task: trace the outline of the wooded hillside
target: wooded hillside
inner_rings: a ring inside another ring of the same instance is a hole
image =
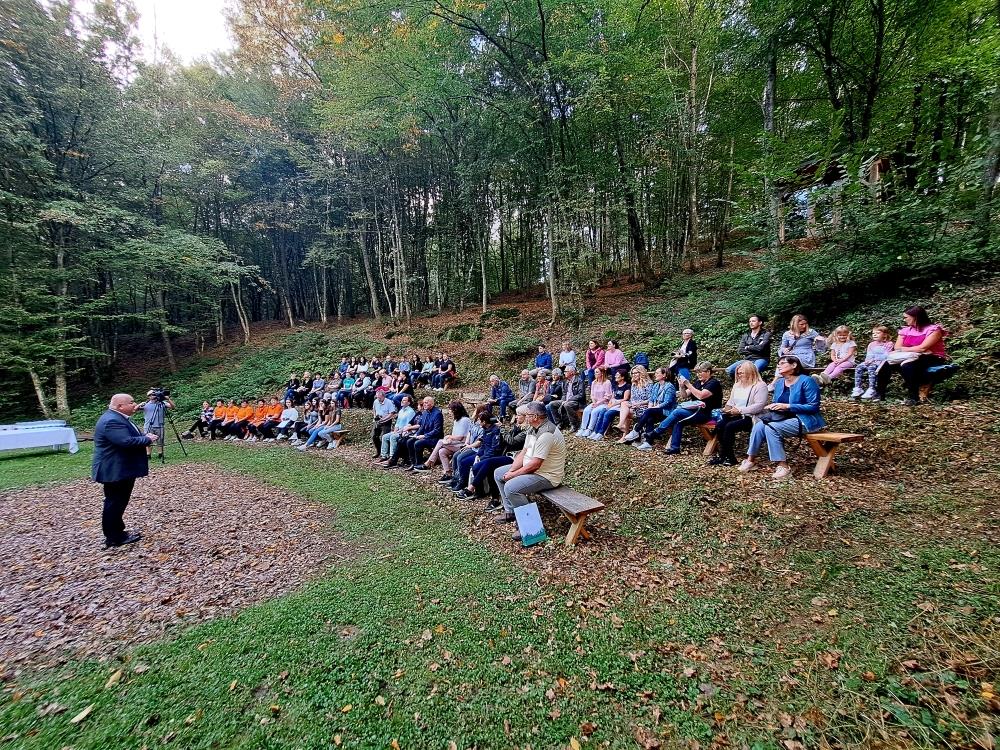
[[[181,337],[200,350],[233,335],[249,338],[253,321],[328,321],[357,315],[408,322],[422,312],[482,304],[500,293],[521,290],[547,294],[553,317],[583,321],[590,294],[605,280],[624,278],[675,291],[700,257],[725,264],[733,253],[752,254],[770,294],[747,296],[749,305],[775,316],[812,303],[847,305],[885,288],[955,277],[994,262],[1000,139],[1000,6],[993,0],[787,0],[781,3],[666,0],[615,2],[360,2],[240,0],[231,19],[239,43],[234,54],[193,65],[142,62],[129,3],[105,0],[84,16],[69,3],[10,0],[0,10],[0,119],[0,360],[6,402],[37,401],[42,411],[68,412],[73,383],[102,382],[136,341],[157,340],[174,368],[172,341]]]

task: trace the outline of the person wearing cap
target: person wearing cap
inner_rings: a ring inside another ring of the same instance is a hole
[[[491,407],[498,410],[499,419],[506,419],[508,406],[516,400],[512,390],[507,382],[502,380],[497,374],[492,374],[489,379],[490,387],[490,393],[488,402]]]
[[[691,371],[697,361],[698,351],[698,346],[693,337],[695,332],[689,328],[685,328],[682,332],[682,343],[675,353],[669,365],[669,367],[675,375],[683,375],[684,378],[690,380],[692,372]]]
[[[577,412],[583,409],[586,403],[586,390],[584,379],[578,376],[575,365],[571,364],[566,366],[563,381],[563,390],[561,398],[552,400],[546,406],[549,419],[560,428],[573,430],[577,429]]]
[[[162,402],[150,399],[157,390],[151,388],[147,393],[147,400],[137,405],[142,410],[144,421],[143,432],[147,434],[156,434],[158,438],[155,444],[161,447],[161,454],[165,436],[165,412],[167,408],[174,408],[174,404],[169,396],[165,396]],[[146,449],[147,455],[151,455],[153,444],[149,444]]]
[[[545,406],[537,401],[518,407],[518,414],[524,414],[528,429],[524,447],[515,457],[512,465],[496,468],[494,475],[500,494],[500,499],[503,512],[495,518],[496,523],[509,523],[515,520],[514,509],[529,503],[529,495],[559,486],[562,482],[565,474],[566,450],[563,436],[552,422],[548,420]]]

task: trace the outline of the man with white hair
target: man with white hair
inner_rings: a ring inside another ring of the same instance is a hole
[[[98,420],[94,433],[94,449],[91,475],[93,480],[103,484],[104,500],[102,523],[106,547],[118,547],[138,541],[142,535],[136,532],[126,532],[123,520],[123,515],[128,505],[136,478],[148,475],[148,456],[145,450],[158,439],[158,435],[151,432],[144,434],[129,419],[139,407],[131,395],[121,393],[113,396],[108,409]]]

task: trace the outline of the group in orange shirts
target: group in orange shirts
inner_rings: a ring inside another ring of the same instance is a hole
[[[268,402],[260,398],[255,406],[251,406],[249,400],[244,399],[238,407],[233,399],[224,404],[223,400],[218,400],[212,412],[212,419],[207,423],[212,441],[220,437],[227,439],[245,439],[249,441],[275,438],[275,429],[281,421],[282,407],[275,396]]]

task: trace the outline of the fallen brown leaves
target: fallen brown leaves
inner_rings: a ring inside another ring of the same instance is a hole
[[[347,557],[350,551],[331,534],[332,510],[266,487],[250,479],[199,465],[177,465],[155,470],[149,478],[138,482],[125,518],[129,527],[144,532],[143,541],[117,550],[103,550],[100,526],[101,486],[88,481],[0,493],[0,569],[5,573],[0,595],[0,673],[26,666],[51,666],[68,658],[112,654],[126,645],[159,637],[170,624],[209,619],[288,592],[333,561]],[[110,688],[122,678],[117,671],[107,679]]]

